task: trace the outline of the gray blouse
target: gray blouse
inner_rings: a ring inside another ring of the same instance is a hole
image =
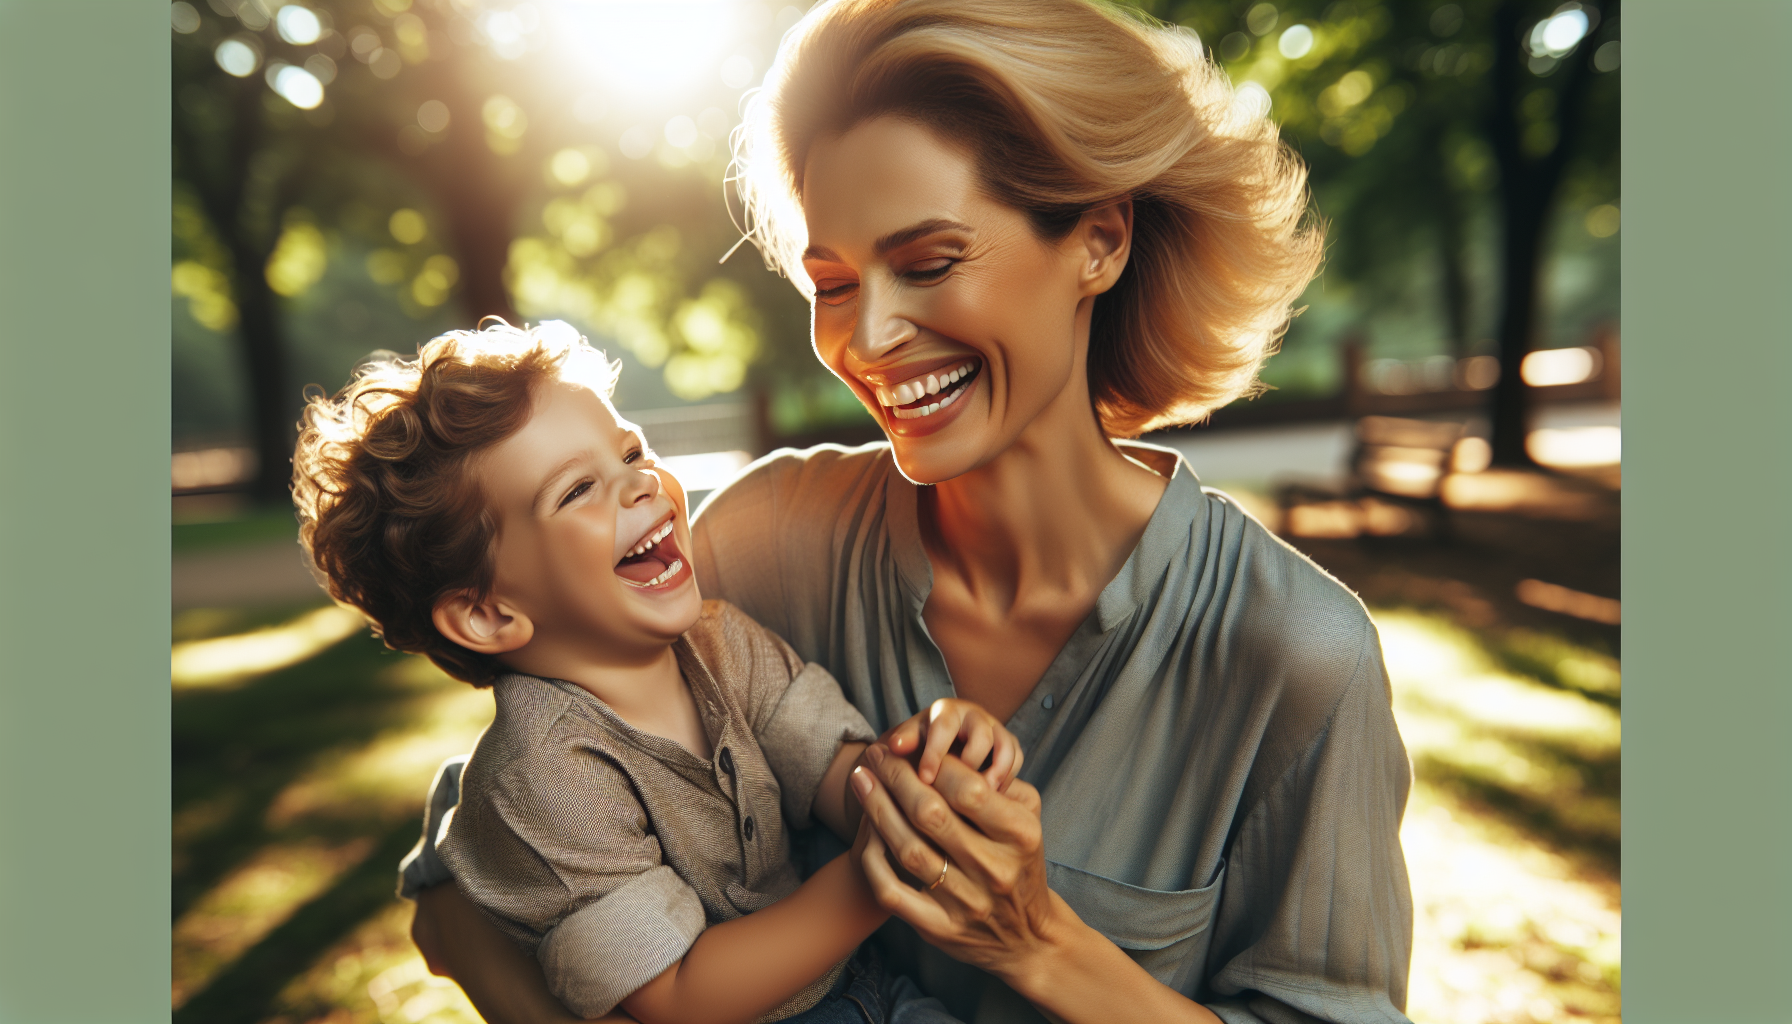
[[[1049,883],[1068,905],[1165,984],[1206,1005],[1228,1023],[1403,1022],[1413,914],[1398,830],[1410,783],[1410,767],[1395,725],[1377,632],[1352,593],[1219,493],[1204,489],[1174,451],[1133,444],[1133,454],[1169,475],[1168,485],[1135,550],[1008,724],[1027,751],[1023,777],[1040,789]],[[946,665],[921,616],[933,579],[917,525],[917,488],[896,472],[886,444],[774,452],[710,499],[693,527],[694,557],[703,594],[727,599],[790,643],[801,658],[827,668],[879,732],[955,692]],[[944,956],[898,920],[878,936],[893,969],[909,973],[967,1024],[1038,1022],[1044,1018],[997,978]],[[410,870],[428,883],[444,875],[426,847]],[[437,790],[433,813],[454,796]]]
[[[1040,789],[1049,884],[1077,912],[1160,980],[1231,1022],[1403,1022],[1413,912],[1398,831],[1410,783],[1410,766],[1394,722],[1378,636],[1362,604],[1336,580],[1271,534],[1222,493],[1204,490],[1175,452],[1138,444],[1133,453],[1171,478],[1132,555],[1008,724],[1028,754],[1022,777]],[[694,560],[704,595],[728,599],[830,672],[879,732],[955,692],[944,659],[921,618],[933,579],[917,524],[917,487],[897,473],[886,444],[848,450],[833,446],[770,455],[709,501],[694,526]],[[890,959],[969,1024],[1043,1021],[1043,1017],[997,979],[943,955],[898,922],[882,935]]]

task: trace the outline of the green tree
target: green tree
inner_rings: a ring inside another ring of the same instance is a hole
[[[1616,59],[1617,5],[1568,2],[1554,5],[1523,0],[1366,0],[1245,2],[1226,4],[1144,2],[1142,9],[1195,29],[1246,96],[1269,101],[1285,136],[1309,162],[1320,212],[1331,222],[1328,273],[1366,285],[1371,298],[1397,291],[1422,259],[1435,260],[1444,335],[1458,355],[1466,354],[1473,340],[1471,309],[1492,306],[1503,375],[1489,398],[1497,462],[1525,465],[1526,394],[1518,368],[1536,340],[1545,241],[1566,179],[1579,177],[1585,190],[1616,197],[1618,168],[1617,105]],[[1479,219],[1494,223],[1495,294],[1478,303],[1468,265]]]
[[[286,331],[279,298],[266,272],[318,153],[309,143],[315,129],[296,108],[272,95],[255,72],[264,58],[266,42],[259,33],[230,31],[237,26],[181,3],[175,9],[176,42],[171,56],[175,102],[172,118],[174,187],[200,212],[206,224],[177,224],[174,287],[194,302],[196,318],[217,330],[234,328],[244,360],[257,472],[251,488],[256,497],[273,500],[284,497],[293,442],[293,421],[297,402],[288,381]]]
[[[617,86],[581,82],[556,34],[566,27],[528,5],[420,0],[316,0],[277,7],[257,0],[175,4],[177,178],[193,213],[177,224],[176,292],[187,297],[195,317],[215,330],[235,329],[246,359],[262,496],[281,495],[298,395],[287,379],[290,301],[321,280],[323,263],[345,238],[368,252],[365,271],[415,316],[457,299],[468,325],[485,315],[568,318],[661,371],[672,393],[689,400],[738,389],[767,354],[766,334],[806,336],[805,310],[794,292],[748,256],[718,267],[715,261],[739,239],[721,199],[733,111],[753,69],[763,69],[783,25],[764,10],[736,25],[734,68],[697,68],[705,84],[663,103],[614,95]],[[816,375],[803,345],[785,345],[765,370],[773,381]],[[620,16],[622,39],[640,27]]]

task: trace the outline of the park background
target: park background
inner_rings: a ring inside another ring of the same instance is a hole
[[[386,652],[308,583],[279,497],[302,385],[334,390],[369,349],[401,350],[484,313],[569,320],[626,364],[618,399],[701,490],[773,445],[871,439],[874,427],[807,352],[803,303],[747,249],[717,264],[738,237],[722,203],[727,131],[797,8],[755,4],[233,4],[173,4],[173,39],[174,1003],[178,1020],[457,1020],[471,1014],[451,987],[426,977],[402,933],[409,911],[390,896],[393,861],[415,838],[418,797],[436,761],[471,744],[490,702],[416,659]],[[1417,783],[1404,830],[1417,914],[1411,1013],[1421,1021],[1612,1019],[1618,1016],[1618,260],[1618,20],[1615,4],[1149,4],[1149,11],[1194,30],[1240,85],[1240,102],[1266,103],[1312,168],[1317,211],[1331,223],[1328,265],[1264,378],[1277,389],[1201,428],[1156,436],[1365,597],[1380,622]]]

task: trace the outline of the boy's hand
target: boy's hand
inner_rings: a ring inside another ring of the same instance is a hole
[[[938,774],[941,763],[948,754],[954,754],[982,775],[992,788],[1005,793],[1008,783],[1019,774],[1025,756],[1016,737],[998,720],[978,704],[960,699],[942,699],[935,702],[925,711],[891,729],[881,740],[897,756],[912,757],[919,751],[916,773],[923,783],[931,785]]]

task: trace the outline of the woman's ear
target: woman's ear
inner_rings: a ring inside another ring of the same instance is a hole
[[[528,644],[533,635],[533,624],[525,614],[489,595],[481,599],[471,592],[461,592],[440,598],[432,610],[432,620],[440,633],[452,642],[475,652],[494,656],[512,652]]]
[[[1080,254],[1084,260],[1081,279],[1086,296],[1104,293],[1116,284],[1128,261],[1133,230],[1133,206],[1129,196],[1095,208],[1084,213],[1078,223],[1076,231],[1082,250]]]

